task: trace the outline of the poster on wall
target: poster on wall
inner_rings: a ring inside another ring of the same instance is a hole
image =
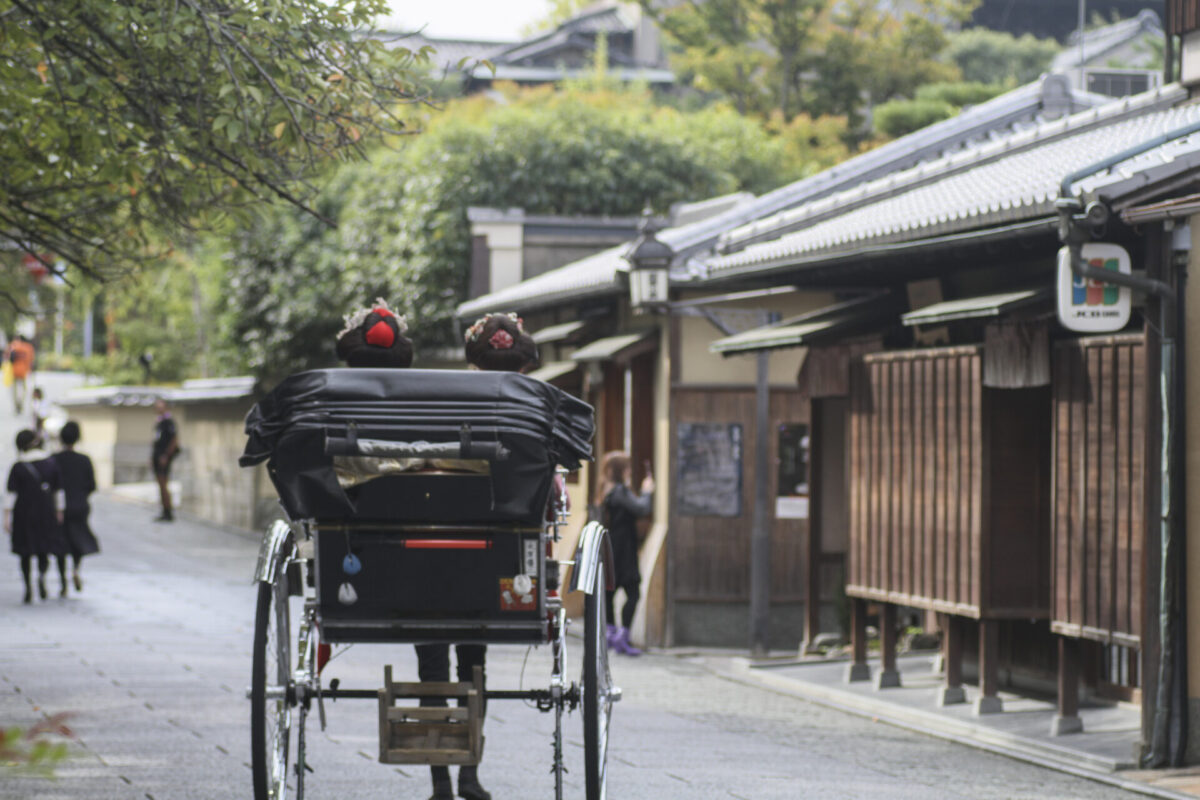
[[[808,425],[785,423],[777,427],[777,493],[775,505],[775,519],[807,519],[809,515],[809,458],[810,442]]]
[[[677,429],[678,451],[677,455],[676,504],[677,514],[688,516],[739,517],[742,513],[742,425],[713,423],[680,423]]]

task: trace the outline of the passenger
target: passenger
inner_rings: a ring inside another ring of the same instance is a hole
[[[409,368],[413,360],[412,342],[405,336],[407,325],[404,317],[394,313],[383,299],[377,299],[373,306],[359,310],[345,316],[345,324],[336,341],[336,355],[349,366],[359,368]],[[334,469],[340,486],[344,489],[363,483],[381,475],[420,469],[427,465],[424,458],[391,458],[352,456],[336,456],[334,460]]]
[[[515,314],[497,314],[485,315],[475,322],[465,333],[465,357],[472,368],[487,371],[502,371],[523,373],[536,366],[538,359],[536,344],[524,330],[522,320]],[[416,645],[420,681],[449,681],[449,645],[442,643]],[[486,644],[456,644],[456,675],[460,682],[470,682],[473,678],[474,667],[479,666],[483,670],[486,684]],[[479,783],[477,766],[465,765],[459,768],[458,795],[469,800],[490,800],[491,796]],[[431,766],[433,794],[429,800],[454,800],[448,766]],[[444,705],[444,701],[422,697],[421,705]]]

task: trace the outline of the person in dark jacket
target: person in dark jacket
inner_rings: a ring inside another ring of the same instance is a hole
[[[89,495],[96,490],[93,464],[88,456],[75,451],[74,447],[80,438],[80,426],[74,421],[68,421],[62,428],[59,436],[63,449],[53,457],[58,470],[64,496],[63,528],[67,549],[72,559],[72,578],[75,590],[82,591],[80,568],[82,557],[99,552],[98,543],[89,525]],[[61,564],[60,557],[60,571],[65,571]]]
[[[615,585],[625,593],[625,600],[621,613],[619,627],[610,623],[607,632],[609,644],[616,652],[634,657],[642,652],[630,643],[630,629],[640,596],[641,575],[638,560],[638,543],[637,520],[650,515],[655,483],[648,470],[642,482],[639,494],[634,494],[627,484],[630,476],[630,456],[625,452],[613,451],[605,454],[601,462],[598,494],[601,498],[601,516],[607,528],[613,552]],[[615,620],[614,607],[615,589],[606,592],[608,620]]]
[[[154,520],[160,522],[170,522],[174,520],[172,500],[169,486],[171,465],[179,451],[178,427],[170,412],[168,402],[160,396],[155,402],[154,407],[158,415],[155,425],[151,456],[151,467],[160,491],[161,513]]]
[[[5,516],[5,528],[11,538],[11,551],[19,557],[25,588],[23,603],[32,603],[32,562],[36,556],[38,568],[38,592],[43,601],[47,596],[45,577],[50,555],[58,556],[62,597],[67,594],[65,563],[66,543],[60,524],[62,516],[62,497],[57,466],[45,453],[37,449],[38,437],[34,431],[26,429],[19,432],[16,437],[18,460],[11,468],[7,483],[8,492]]]

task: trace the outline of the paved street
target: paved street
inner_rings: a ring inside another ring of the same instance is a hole
[[[248,702],[243,695],[248,682],[254,595],[249,580],[257,544],[248,536],[184,521],[166,527],[148,522],[153,510],[103,498],[96,503],[95,524],[105,551],[86,563],[84,593],[22,607],[15,558],[0,580],[0,721],[29,724],[41,714],[71,710],[78,742],[56,781],[3,776],[0,797],[104,799],[232,798],[249,796]],[[626,692],[615,716],[610,765],[611,796],[617,798],[1015,798],[1129,798],[1119,790],[835,712],[792,698],[720,679],[686,657],[654,655],[614,663],[615,678]],[[426,798],[429,784],[421,769],[378,764],[376,708],[370,701],[343,701],[328,706],[329,729],[311,734],[311,798]],[[480,774],[496,799],[552,796],[549,768],[551,718],[517,701],[494,702],[487,724],[487,756]],[[341,677],[345,686],[378,687],[383,663],[393,663],[400,675],[415,675],[415,660],[409,647],[356,646],[328,665],[326,677]],[[545,685],[549,673],[545,651],[493,646],[488,669],[495,688],[526,686]],[[567,720],[570,797],[582,797],[581,722],[577,714]]]

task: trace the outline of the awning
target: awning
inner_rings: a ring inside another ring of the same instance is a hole
[[[1012,311],[1036,305],[1051,300],[1051,290],[1046,288],[1028,290],[941,302],[903,314],[900,321],[906,326],[913,326],[935,324],[973,319],[996,318]]]
[[[548,363],[529,373],[530,377],[536,378],[546,382],[550,382],[556,379],[564,376],[577,369],[579,365],[573,361],[558,361]]]
[[[710,344],[710,351],[725,356],[823,343],[856,333],[893,315],[895,311],[894,302],[889,294],[885,293],[851,299],[775,323],[719,339]]]
[[[537,345],[552,343],[564,340],[584,327],[586,323],[582,321],[571,322],[554,325],[543,328],[533,333],[532,338]]]
[[[569,357],[575,362],[604,361],[623,361],[648,350],[654,345],[653,337],[656,332],[653,328],[637,332],[599,339],[588,344],[572,353]]]

